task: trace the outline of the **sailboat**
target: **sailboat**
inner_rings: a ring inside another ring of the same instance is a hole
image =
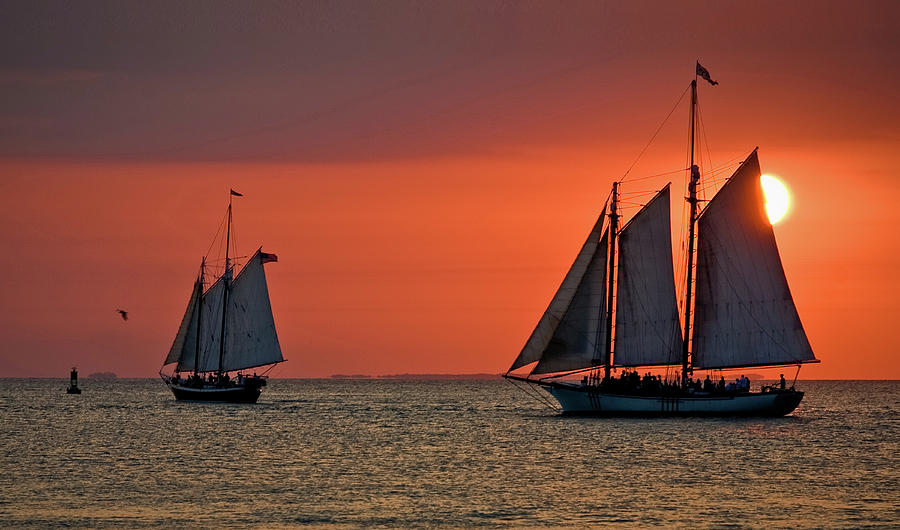
[[[227,214],[224,271],[220,276],[211,278],[211,285],[205,289],[207,262],[204,256],[184,315],[174,340],[160,371],[160,376],[178,400],[244,403],[256,403],[267,381],[267,376],[244,372],[261,367],[271,367],[284,361],[274,322],[264,268],[265,263],[277,261],[276,255],[263,252],[261,247],[247,260],[238,274],[234,275],[234,264],[230,255],[232,212],[232,197],[241,195],[231,189]],[[171,373],[163,373],[168,367],[174,367]]]
[[[747,377],[726,385],[721,371],[751,367],[798,366],[818,362],[803,328],[786,279],[771,223],[767,219],[757,147],[750,153],[712,199],[702,202],[698,197],[701,174],[694,158],[697,94],[697,77],[691,83],[689,184],[687,201],[689,205],[683,310],[678,309],[671,243],[669,184],[662,188],[619,230],[619,182],[613,183],[610,198],[540,321],[504,377],[541,386],[560,403],[562,414],[612,416],[783,416],[794,411],[805,395],[784,380],[753,391]],[[715,84],[698,62],[697,75]],[[706,380],[694,379],[694,373],[706,371]],[[653,370],[671,373],[672,377],[650,374]],[[531,366],[526,376],[516,371]],[[642,377],[636,369],[648,369]]]

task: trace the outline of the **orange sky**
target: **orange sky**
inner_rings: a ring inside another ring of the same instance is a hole
[[[280,377],[318,377],[336,373],[503,372],[517,355],[584,240],[614,181],[622,176],[690,80],[698,57],[721,85],[701,87],[701,112],[713,167],[760,148],[761,168],[787,182],[794,202],[787,218],[774,228],[793,295],[820,365],[803,368],[804,378],[898,378],[900,341],[892,329],[900,317],[900,208],[898,76],[898,9],[894,3],[757,5],[674,9],[657,3],[612,4],[498,3],[433,5],[412,4],[285,7],[271,4],[259,11],[238,5],[207,14],[117,3],[107,10],[64,12],[40,2],[17,7],[4,21],[0,77],[0,268],[2,272],[0,376],[65,376],[70,366],[139,378],[155,374],[175,335],[199,260],[215,233],[231,186],[246,195],[234,203],[238,252],[248,253],[260,245],[280,258],[267,269],[276,323],[287,362],[273,372]],[[648,175],[684,168],[687,110],[683,104],[631,174]],[[661,178],[626,184],[626,190],[659,189],[668,180]],[[672,207],[680,209],[684,175],[675,174]],[[126,323],[113,311],[119,306],[131,311]]]

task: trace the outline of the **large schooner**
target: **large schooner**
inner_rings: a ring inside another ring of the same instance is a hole
[[[799,318],[780,259],[771,223],[767,220],[757,149],[753,150],[703,209],[697,193],[702,176],[694,158],[697,93],[697,77],[691,82],[690,135],[690,158],[687,201],[690,208],[686,244],[686,276],[682,308],[679,312],[671,245],[669,184],[662,188],[619,230],[619,181],[613,184],[611,196],[576,259],[521,352],[505,375],[507,379],[535,384],[545,388],[561,404],[563,414],[627,416],[783,416],[795,410],[804,394],[784,382],[751,391],[749,378],[726,384],[722,370],[795,365],[817,362]],[[697,75],[715,84],[698,62]],[[665,371],[673,376],[651,375],[650,370]],[[528,375],[513,372],[531,365]],[[706,370],[705,382],[693,375]],[[638,373],[640,366],[648,370],[642,378]]]
[[[178,400],[248,403],[256,403],[267,380],[266,376],[243,372],[256,368],[274,365],[284,361],[276,331],[267,286],[264,264],[277,260],[276,255],[266,253],[260,248],[248,259],[238,274],[234,276],[234,264],[230,255],[232,211],[232,196],[243,196],[231,189],[226,217],[224,270],[220,276],[211,278],[211,285],[205,289],[207,262],[204,256],[188,305],[172,346],[160,371],[160,376]],[[167,374],[162,372],[169,366],[174,366],[174,370]]]

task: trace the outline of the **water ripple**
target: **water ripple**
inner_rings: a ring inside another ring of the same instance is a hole
[[[897,454],[900,449],[900,385],[896,382],[807,382],[807,398],[791,417],[776,419],[598,419],[561,417],[501,381],[357,381],[273,380],[257,405],[176,403],[158,380],[83,381],[84,395],[66,396],[64,380],[0,380],[0,407],[5,424],[0,446],[0,526],[134,527],[433,526],[608,526],[819,527],[896,526],[900,521]]]

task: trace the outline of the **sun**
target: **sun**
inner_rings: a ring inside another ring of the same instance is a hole
[[[769,220],[773,225],[782,219],[787,212],[789,205],[789,197],[788,190],[782,182],[773,176],[767,175],[761,175],[761,181],[766,201],[766,209]]]

